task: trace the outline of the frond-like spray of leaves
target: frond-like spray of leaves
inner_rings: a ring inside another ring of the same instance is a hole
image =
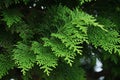
[[[35,62],[36,61],[35,56],[30,50],[30,47],[27,45],[21,42],[17,42],[19,43],[17,44],[15,49],[13,49],[13,53],[15,53],[13,55],[15,62],[18,66],[18,68],[21,68],[24,75],[26,72],[27,71],[33,67]]]
[[[54,69],[57,65],[57,57],[54,56],[54,54],[52,54],[51,50],[49,48],[42,46],[39,42],[35,41],[32,43],[31,51],[32,49],[35,55],[36,53],[36,59],[37,63],[40,67],[40,69],[44,69],[44,72],[47,73],[48,76],[49,74],[53,67]]]
[[[89,36],[88,35],[90,42],[92,42],[93,45],[95,45],[95,47],[99,47],[98,46],[103,48],[104,50],[109,52],[110,53],[120,53],[120,46],[117,44],[120,44],[120,41],[119,34],[115,29],[114,31],[114,26],[112,22],[110,22],[110,20],[104,19],[101,20],[103,21],[104,20],[104,23],[103,23],[105,27],[108,31],[107,32],[102,30],[99,28],[91,27],[88,32]],[[108,22],[109,21],[109,24]],[[106,22],[108,23],[105,23]]]
[[[21,17],[23,16],[19,11],[15,9],[16,10],[4,10],[2,13],[3,19],[2,20],[6,22],[7,26],[10,27],[14,24],[19,22],[23,20],[22,19]]]
[[[66,45],[64,45],[58,40],[59,41],[55,40],[51,40],[47,38],[43,38],[44,43],[45,42],[44,46],[48,47],[46,46],[51,47],[52,50],[55,55],[55,56],[60,57],[64,57],[64,60],[68,62],[67,63],[71,65],[72,66],[73,59],[72,61],[73,58],[74,60],[75,55],[76,55],[73,51],[69,50],[64,46]]]
[[[56,22],[54,23],[50,23],[55,25],[53,26],[52,24],[52,26],[57,28],[58,30],[54,33],[51,34],[51,38],[43,38],[44,43],[45,42],[44,46],[48,46],[51,47],[52,50],[56,56],[60,57],[64,57],[67,62],[67,64],[68,62],[71,66],[73,61],[71,60],[76,56],[77,52],[78,54],[82,54],[82,52],[81,48],[83,47],[80,45],[84,43],[82,42],[87,42],[88,44],[88,33],[87,35],[88,27],[89,27],[93,26],[98,27],[103,30],[104,30],[103,26],[98,24],[94,18],[94,17],[91,16],[87,14],[82,11],[77,9],[73,11],[66,7],[64,7],[60,5],[57,7],[52,7],[53,12],[55,13],[53,15],[48,9],[48,14],[50,17],[51,18],[52,16],[51,22]],[[50,24],[49,26],[51,26]],[[56,13],[57,12],[59,13]]]

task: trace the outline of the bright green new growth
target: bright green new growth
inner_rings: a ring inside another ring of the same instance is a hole
[[[40,67],[40,69],[44,69],[44,72],[47,73],[48,76],[49,74],[52,69],[51,67],[55,68],[57,65],[57,57],[54,56],[56,55],[53,55],[51,51],[49,51],[51,50],[43,46],[38,42],[34,41],[32,44],[31,51],[32,49],[35,55],[36,53],[36,59],[37,63]]]
[[[15,62],[18,66],[20,68],[22,68],[22,71],[25,76],[25,72],[32,68],[34,65],[35,59],[35,55],[31,52],[30,51],[29,45],[28,47],[27,45],[20,42],[18,42],[17,46],[16,44],[16,49],[13,50],[14,55],[13,53],[13,55]]]
[[[16,64],[18,64],[19,68],[23,68],[22,69],[23,74],[34,66],[35,61],[37,61],[37,63],[40,67],[40,69],[44,69],[44,73],[45,71],[49,76],[49,74],[52,69],[52,67],[55,68],[58,64],[57,65],[57,60],[60,58],[64,58],[65,61],[71,66],[72,66],[73,60],[74,60],[76,55],[79,54],[81,55],[82,53],[82,46],[79,45],[84,43],[82,42],[86,42],[89,43],[88,41],[87,32],[88,28],[92,26],[98,27],[102,30],[100,25],[94,21],[97,21],[91,16],[87,14],[80,10],[80,11],[77,9],[74,10],[76,11],[73,11],[66,7],[64,7],[60,5],[61,6],[52,7],[52,10],[53,14],[49,13],[50,11],[46,12],[49,14],[46,14],[52,17],[52,19],[51,19],[47,16],[46,17],[52,21],[49,22],[53,22],[55,20],[56,22],[50,24],[49,26],[47,24],[47,27],[52,26],[54,23],[54,25],[57,30],[50,35],[49,38],[47,37],[42,38],[43,43],[39,43],[38,41],[33,41],[32,43],[31,50],[28,44],[28,46],[22,43],[21,42],[17,44],[17,48],[13,50],[14,54],[13,54]],[[62,22],[62,24],[58,25],[58,24]],[[22,38],[24,39],[25,38],[21,36],[21,38]],[[54,13],[53,11],[57,11],[55,12]],[[28,43],[31,44],[31,43],[32,42]],[[35,56],[36,54],[36,58]],[[25,58],[26,57],[28,58]]]

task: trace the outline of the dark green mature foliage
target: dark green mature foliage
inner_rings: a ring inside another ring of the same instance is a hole
[[[0,26],[1,24],[0,31],[0,68],[0,79],[5,79],[1,77],[4,77],[8,72],[9,77],[10,73],[16,69],[21,70],[22,76],[21,74],[23,80],[37,80],[38,78],[41,80],[44,78],[46,80],[86,80],[86,73],[83,67],[79,60],[84,57],[92,57],[88,53],[89,49],[84,46],[93,46],[93,51],[97,52],[100,48],[100,54],[96,54],[98,58],[104,61],[103,64],[105,65],[104,69],[108,69],[109,66],[106,65],[110,62],[114,65],[119,69],[118,66],[120,50],[120,40],[119,36],[120,31],[119,24],[119,19],[118,14],[120,10],[118,4],[119,2],[108,0],[103,4],[100,0],[96,1],[88,0],[74,0],[76,1],[68,0],[67,1],[61,0],[5,0],[0,0]],[[115,68],[112,68],[110,72],[116,77],[120,74],[119,71],[117,74]],[[106,7],[113,5],[116,6],[107,10],[100,7],[104,7],[107,3],[111,3]],[[97,9],[98,13],[93,10]],[[116,79],[113,76],[112,80]],[[113,11],[115,13],[109,13]],[[95,14],[98,17],[94,17]],[[86,66],[92,66],[92,64]],[[109,80],[109,75],[108,78]]]

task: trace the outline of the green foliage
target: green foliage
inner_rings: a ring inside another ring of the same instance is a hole
[[[36,59],[37,63],[40,67],[40,69],[44,69],[44,72],[47,73],[48,76],[49,74],[52,69],[51,67],[55,68],[57,65],[57,58],[51,53],[53,52],[49,51],[51,50],[43,46],[39,43],[35,41],[32,43],[31,51],[32,49],[35,55],[36,53]]]
[[[91,2],[93,0],[79,0],[81,4],[84,4],[86,2]]]
[[[14,52],[13,57],[15,58],[12,58],[16,61],[15,62],[18,66],[18,68],[22,68],[22,71],[25,76],[25,72],[32,68],[34,65],[35,59],[35,55],[34,54],[30,52],[30,47],[25,44],[21,42],[17,42],[19,43],[17,44],[15,49],[13,49],[13,54]]]
[[[5,12],[4,10],[2,14],[3,18],[3,22],[4,20],[8,26],[9,27],[13,26],[12,25],[21,21],[21,17],[24,16],[17,10],[5,10]]]
[[[39,69],[40,72],[44,72],[39,76],[40,80],[44,78],[47,80],[86,80],[85,76],[86,74],[80,62],[81,58],[87,57],[91,58],[92,55],[90,55],[91,51],[98,52],[102,54],[95,54],[99,58],[100,58],[104,61],[104,65],[109,64],[106,62],[112,62],[117,69],[119,65],[120,45],[120,35],[119,20],[119,10],[115,8],[120,6],[115,5],[115,7],[110,9],[111,10],[101,9],[108,3],[113,1],[109,0],[104,3],[99,0],[95,2],[91,0],[71,0],[69,4],[69,0],[65,1],[59,0],[40,0],[36,1],[32,0],[2,0],[0,3],[0,26],[1,24],[0,31],[0,52],[1,50],[0,57],[0,79],[8,73],[12,69],[20,69],[24,76],[24,78],[29,80],[29,76],[33,80],[34,80],[34,75],[36,76],[36,74],[32,74],[33,73]],[[92,48],[88,49],[89,48],[85,47],[92,44]],[[116,69],[114,67],[111,72],[115,73]],[[90,65],[86,66],[93,66],[92,61]],[[92,2],[89,4],[84,4],[87,2]],[[108,8],[112,5],[110,4],[106,7]],[[115,76],[119,75],[119,73],[116,73]],[[76,5],[79,1],[80,5]],[[37,69],[36,66],[40,66]],[[115,13],[111,12],[115,11]],[[110,16],[114,14],[114,16]],[[106,69],[107,67],[103,67]],[[78,7],[75,6],[80,6]],[[99,8],[100,5],[100,10]]]
[[[104,49],[104,50],[109,52],[110,53],[120,53],[120,49],[119,51],[120,46],[118,45],[120,42],[119,34],[115,29],[114,31],[114,27],[115,25],[113,23],[106,19],[103,19],[102,17],[102,21],[104,21],[105,28],[109,31],[104,31],[99,28],[90,27],[92,28],[88,30],[90,31],[88,32],[89,36],[90,43],[91,42],[92,42],[94,46],[95,44],[95,47],[99,46]]]
[[[14,25],[14,26],[10,28],[12,33],[18,33],[20,38],[24,41],[31,40],[29,39],[33,38],[33,34],[35,34],[33,32],[29,26],[29,25],[24,22],[18,22],[18,23]]]
[[[3,55],[5,54],[0,54],[0,78],[1,78],[5,75],[7,74],[10,69],[13,69],[14,65],[14,63],[12,59],[11,61],[11,57],[6,55],[7,54]]]
[[[51,22],[53,22],[53,21],[57,23],[58,24],[55,24],[53,23],[56,28],[57,26],[58,31],[55,32],[57,33],[52,33],[50,39],[46,38],[43,38],[43,40],[45,43],[44,47],[45,46],[50,46],[55,55],[59,57],[64,57],[64,58],[67,62],[68,64],[72,65],[73,60],[76,55],[76,53],[81,54],[82,54],[82,50],[80,49],[83,47],[79,45],[83,43],[83,42],[87,42],[88,44],[87,31],[88,27],[93,26],[98,27],[103,30],[103,29],[102,25],[99,25],[94,18],[94,17],[91,16],[87,14],[80,10],[76,9],[73,11],[67,8],[68,7],[62,7],[60,4],[60,6],[52,8],[53,11],[51,12],[54,12],[54,13],[53,14],[49,13],[53,17]],[[56,18],[57,16],[57,20]],[[55,12],[54,11],[57,11]]]
[[[25,3],[23,4],[27,4],[30,0],[1,0],[0,3],[0,7],[1,7],[5,8],[4,7],[8,8],[10,6],[14,4],[19,4],[21,1]]]
[[[79,63],[79,59],[77,60],[75,60],[75,62],[73,66],[71,67],[70,68],[68,64],[67,66],[64,62],[60,62],[63,64],[59,64],[57,68],[54,70],[53,71],[50,75],[50,76],[45,79],[48,80],[54,80],[52,79],[61,80],[86,80],[85,75],[85,71],[81,68]]]
[[[14,41],[13,39],[14,39],[12,34],[11,33],[4,30],[4,28],[0,28],[2,31],[0,31],[0,45],[3,47],[8,49],[11,48]]]
[[[72,51],[69,51],[63,44],[59,43],[58,42],[54,40],[50,40],[46,38],[42,39],[45,41],[45,45],[43,46],[50,46],[54,54],[58,57],[65,57],[64,60],[68,62],[67,63],[71,65],[72,67],[72,61],[73,63],[72,59],[74,59],[75,55],[76,54]]]

